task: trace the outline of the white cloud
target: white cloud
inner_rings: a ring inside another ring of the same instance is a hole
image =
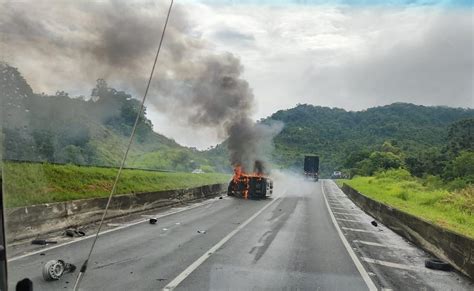
[[[350,7],[342,5],[281,5],[277,6],[249,4],[228,5],[188,2],[179,8],[187,11],[190,35],[207,43],[207,50],[220,52],[227,51],[239,57],[245,68],[244,75],[254,91],[257,109],[254,118],[258,119],[269,115],[277,110],[292,107],[299,103],[306,103],[354,110],[401,101],[420,104],[474,107],[474,59],[473,52],[474,35],[473,10],[452,7],[420,6],[370,6]],[[50,74],[38,75],[44,68],[37,65],[42,59],[42,51],[33,50],[26,54],[17,57],[18,66],[37,91],[71,90],[87,95],[96,76],[89,75],[83,80],[63,80],[51,74],[72,76],[75,72],[73,61],[67,53],[55,57],[58,66],[50,69]],[[148,110],[157,130],[185,145],[205,148],[220,141],[216,132],[208,129],[196,130],[176,121],[176,117],[159,111],[150,106]],[[53,42],[60,42],[66,39],[75,47],[74,39],[82,38],[94,30],[81,30],[81,23],[90,18],[88,13],[80,13],[71,18],[64,16],[70,23],[66,30],[59,22],[43,21],[45,27],[37,26],[39,34],[47,28],[58,32],[59,38],[47,40]],[[47,10],[46,15],[61,13],[61,4],[52,11]],[[150,15],[162,13],[149,7]],[[75,81],[76,87],[70,88]],[[71,33],[78,37],[69,37]]]
[[[359,109],[401,101],[422,104],[473,107],[472,77],[473,73],[473,35],[472,10],[450,9],[431,6],[419,7],[361,7],[357,8],[341,6],[281,6],[275,7],[251,5],[237,5],[227,6],[219,5],[214,7],[205,6],[201,9],[192,9],[191,16],[202,20],[198,27],[203,37],[215,44],[216,48],[233,52],[240,57],[245,67],[245,75],[254,89],[258,106],[256,117],[264,117],[279,109],[293,106],[297,103],[307,103],[351,109]],[[236,31],[236,39],[232,41],[215,33],[222,29]],[[239,41],[237,33],[245,35],[246,40]]]

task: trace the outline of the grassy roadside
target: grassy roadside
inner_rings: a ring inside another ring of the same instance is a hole
[[[370,198],[382,202],[391,206],[429,221],[446,228],[465,235],[474,239],[474,186],[470,186],[461,190],[453,191],[448,191],[437,185],[425,180],[414,178],[406,170],[390,170],[390,171],[379,173],[372,177],[356,177],[351,180],[341,180],[336,182],[340,185],[344,182]]]
[[[4,175],[4,195],[6,207],[14,207],[79,199],[99,197],[104,197],[108,195],[118,170],[112,168],[82,167],[71,165],[34,164],[22,163],[4,163],[3,167]],[[122,194],[189,188],[209,184],[229,182],[230,175],[215,173],[196,174],[188,173],[155,172],[139,170],[124,170],[118,184],[117,193]]]

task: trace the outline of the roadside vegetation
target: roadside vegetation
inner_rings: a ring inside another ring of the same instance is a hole
[[[431,177],[425,179],[413,177],[406,169],[394,169],[376,173],[373,177],[363,177],[357,176],[350,180],[341,181],[347,184],[367,196],[371,198],[446,228],[465,235],[474,238],[474,185],[470,185],[466,187],[456,190],[449,190],[439,178]]]
[[[459,121],[454,123],[449,127],[446,141],[442,146],[429,148],[424,150],[420,150],[414,153],[408,152],[399,147],[397,141],[386,141],[375,150],[371,151],[366,150],[360,151],[355,151],[346,157],[342,171],[349,174],[350,177],[359,176],[372,176],[378,172],[393,169],[406,169],[412,176],[431,181],[441,187],[451,190],[460,189],[471,186],[474,182],[474,118]]]
[[[345,162],[345,172],[354,177],[350,180],[337,181],[340,186],[343,182],[374,199],[452,230],[474,238],[474,119],[465,119],[452,124],[448,131],[448,138],[443,147],[421,150],[416,153],[407,153],[397,146],[395,142],[385,142],[375,151],[355,152],[349,156]]]
[[[78,199],[101,197],[106,197],[110,192],[117,170],[113,168],[90,167],[71,165],[63,165],[24,163],[4,163],[3,167],[4,197],[7,208]],[[229,181],[231,175],[216,173],[204,173],[200,174],[171,172],[161,172],[138,170],[124,170],[118,185],[117,194],[137,193],[188,188],[217,183],[225,183]]]

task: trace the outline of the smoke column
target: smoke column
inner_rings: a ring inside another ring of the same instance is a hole
[[[100,2],[60,1],[53,4],[48,1],[33,1],[5,2],[0,10],[0,28],[2,47],[11,52],[6,61],[22,70],[35,90],[59,90],[63,88],[87,88],[98,78],[106,78],[112,85],[142,95],[157,40],[163,26],[167,3],[152,1],[110,1]],[[245,171],[253,171],[255,161],[262,159],[271,146],[271,140],[281,129],[281,125],[271,125],[255,124],[251,118],[254,109],[254,95],[247,81],[241,77],[243,68],[238,58],[230,53],[216,53],[206,41],[198,37],[198,32],[193,31],[194,24],[188,21],[185,6],[177,4],[172,12],[150,97],[151,103],[159,110],[174,117],[178,121],[197,128],[206,127],[215,129],[222,138],[226,137],[232,165],[241,165]]]

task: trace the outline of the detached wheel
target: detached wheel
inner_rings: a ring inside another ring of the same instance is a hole
[[[448,263],[445,262],[438,259],[430,259],[425,261],[425,267],[426,267],[430,269],[445,271],[450,271],[452,270],[452,266]]]
[[[46,281],[50,281],[59,280],[63,274],[65,270],[65,263],[61,260],[52,260],[47,262],[44,266],[42,271],[43,279]]]

